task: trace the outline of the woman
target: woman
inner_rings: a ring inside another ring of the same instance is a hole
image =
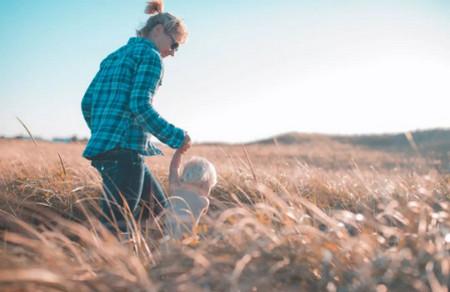
[[[161,154],[161,151],[150,142],[150,136],[154,135],[162,142],[173,148],[180,148],[184,153],[190,146],[190,137],[185,131],[171,124],[163,118],[159,114],[152,106],[153,97],[161,83],[163,72],[162,58],[174,55],[180,44],[185,42],[187,35],[186,28],[180,19],[168,13],[163,13],[162,1],[151,1],[144,12],[151,15],[143,28],[137,31],[137,37],[131,37],[127,44],[109,55],[101,62],[100,69],[89,86],[82,100],[82,111],[86,122],[91,131],[91,135],[83,154],[100,173],[103,181],[105,197],[100,203],[104,216],[100,219],[108,226],[118,226],[123,232],[129,226],[131,215],[136,219],[149,217],[151,213],[144,205],[157,214],[165,205],[165,196],[159,183],[145,164],[143,157]]]

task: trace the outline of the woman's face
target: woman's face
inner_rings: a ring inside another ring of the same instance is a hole
[[[179,46],[179,44],[177,40],[171,33],[167,32],[163,25],[159,24],[153,29],[150,37],[155,43],[159,50],[162,57],[164,58],[168,56],[174,56],[174,55],[177,50]]]

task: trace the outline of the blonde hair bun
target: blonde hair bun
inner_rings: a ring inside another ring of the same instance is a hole
[[[150,15],[158,13],[162,13],[163,9],[163,0],[154,0],[148,2],[146,7],[145,9],[145,13]]]

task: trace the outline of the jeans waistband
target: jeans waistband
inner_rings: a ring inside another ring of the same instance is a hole
[[[115,160],[127,158],[140,158],[140,156],[138,152],[134,150],[122,148],[115,148],[113,149],[105,152],[95,156],[90,160]]]

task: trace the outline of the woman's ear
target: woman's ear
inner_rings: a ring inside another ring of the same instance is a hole
[[[150,37],[154,39],[160,37],[164,31],[164,28],[162,24],[157,24],[157,25],[153,27],[149,34]]]
[[[164,26],[162,24],[158,24],[153,28],[154,32],[158,35],[161,35],[164,31]]]

